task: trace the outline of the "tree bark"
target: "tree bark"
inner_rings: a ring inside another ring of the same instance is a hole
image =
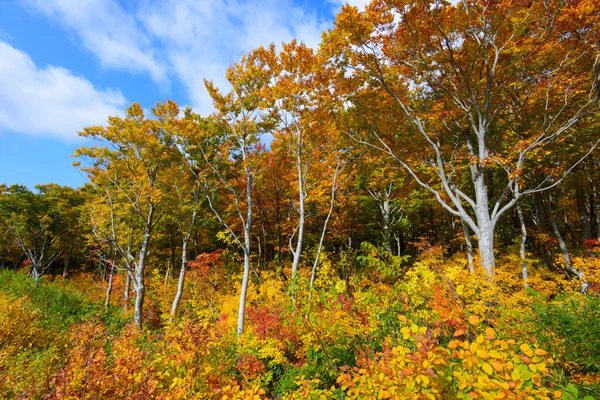
[[[127,271],[125,272],[126,276],[125,280],[124,297],[124,308],[127,309],[129,302],[129,297],[130,283],[131,279],[129,271]]]
[[[401,239],[402,235],[400,234],[395,234],[394,237],[395,237],[397,256],[402,256],[402,241]]]
[[[529,288],[528,283],[528,269],[527,264],[525,258],[525,245],[527,237],[527,231],[524,217],[522,209],[519,202],[517,205],[517,212],[520,226],[521,230],[520,249],[520,254],[522,270],[522,274],[523,282],[525,289]]]
[[[166,292],[167,284],[168,286],[168,281],[170,277],[172,267],[172,263],[171,256],[168,261],[167,269],[165,273],[163,285],[163,292]]]
[[[34,279],[34,284],[36,287],[39,286],[39,279],[41,275],[38,266],[32,262],[32,271],[31,271],[33,279]]]
[[[334,209],[338,175],[340,171],[340,163],[338,163],[334,172],[332,183],[330,205],[327,216],[325,220],[321,234],[319,243],[317,251],[311,272],[311,276],[309,288],[309,303],[310,303],[314,281],[316,274],[316,269],[318,265],[328,224]]]
[[[393,185],[390,184],[382,190],[376,191],[369,189],[369,193],[377,203],[381,213],[381,226],[382,242],[383,248],[387,251],[392,252],[391,242],[392,236],[391,228],[392,222],[392,217],[391,196],[394,191]]]
[[[391,252],[391,215],[390,200],[386,193],[382,206],[383,228],[382,235],[383,233],[383,246],[387,251]]]
[[[143,306],[145,294],[145,266],[148,249],[150,238],[150,233],[149,229],[146,229],[140,251],[138,262],[135,267],[135,282],[134,289],[136,293],[136,298],[134,312],[134,321],[140,330],[143,328]]]
[[[115,262],[113,260],[111,263],[111,268],[109,274],[108,284],[106,292],[105,301],[105,309],[109,308],[110,296],[112,291],[113,285],[113,280],[114,266]]]
[[[302,167],[301,152],[301,146],[299,143],[296,152],[296,161],[298,177],[299,205],[299,220],[298,224],[296,249],[293,252],[293,258],[291,275],[292,279],[295,277],[299,263],[302,250],[305,219],[305,200],[306,196],[304,184],[304,179]]]
[[[583,241],[587,241],[595,237],[592,232],[592,225],[591,216],[586,204],[586,194],[579,180],[577,180],[575,188],[576,200],[579,216],[581,220],[583,231]]]
[[[461,218],[462,229],[463,227],[463,232],[465,237],[465,241],[467,246],[467,254],[469,269],[470,273],[473,274],[475,273],[474,266],[473,253],[472,240],[471,242],[470,232],[467,223],[463,220]]]
[[[182,260],[178,283],[177,292],[172,305],[170,317],[169,321],[171,322],[175,315],[176,315],[183,292],[185,280],[186,270],[188,260],[187,255],[188,250],[187,250],[190,239],[193,231],[193,227],[197,216],[197,211],[194,211],[192,215],[190,227],[188,231],[184,236],[182,243]]]
[[[595,216],[596,224],[596,238],[599,245],[600,243],[600,191],[599,191],[595,180],[592,177],[592,191],[593,199],[592,201],[594,205]]]
[[[480,262],[486,274],[487,278],[493,280],[495,273],[494,240],[494,232],[495,224],[491,217],[488,202],[488,187],[485,178],[485,168],[477,166],[472,166],[471,173],[474,182],[475,196],[475,210],[477,225],[479,231],[478,238],[478,243]],[[469,221],[461,218],[466,223]],[[484,144],[479,145],[484,147]]]
[[[165,290],[166,288],[169,280],[171,276],[171,272],[174,267],[176,260],[176,249],[177,247],[176,242],[176,238],[172,237],[175,235],[171,236],[170,247],[170,252],[167,270],[165,274],[164,285]]]
[[[571,264],[570,255],[567,247],[559,228],[553,213],[552,206],[552,199],[549,193],[546,200],[547,202],[547,212],[549,221],[552,228],[562,254],[562,258],[567,265],[567,268],[571,268]]]
[[[239,303],[238,318],[237,331],[238,337],[242,335],[244,326],[245,308],[248,284],[250,267],[250,238],[252,218],[252,178],[247,168],[246,173],[247,180],[246,185],[247,211],[246,222],[244,229],[244,270]]]
[[[577,269],[572,265],[568,249],[565,243],[561,234],[552,210],[552,204],[551,206],[552,199],[549,193],[547,197],[548,217],[551,225],[558,242],[562,255],[563,259],[566,264],[567,270],[574,274],[580,281],[581,292],[584,293],[587,291],[588,283],[586,279],[583,271]]]

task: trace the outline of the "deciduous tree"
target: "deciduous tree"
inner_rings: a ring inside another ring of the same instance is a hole
[[[555,186],[563,175],[548,173],[537,186],[523,188],[522,173],[548,145],[563,138],[587,116],[596,112],[599,89],[598,58],[595,48],[598,38],[598,18],[594,1],[460,1],[456,3],[434,0],[375,0],[362,13],[352,6],[345,6],[325,39],[323,51],[340,72],[337,85],[341,99],[366,121],[362,132],[352,132],[357,140],[377,148],[399,164],[449,212],[463,220],[476,235],[482,264],[489,275],[494,275],[494,231],[500,217],[523,196]],[[491,195],[489,181],[492,175],[503,181],[503,189]],[[374,108],[387,113],[383,120],[366,112]],[[360,103],[356,93],[365,93],[370,104]],[[461,185],[462,176],[469,176],[468,186]]]
[[[140,105],[135,103],[127,109],[126,117],[110,117],[106,127],[100,126],[85,128],[79,135],[101,141],[106,146],[84,147],[77,150],[76,155],[87,161],[89,165],[82,167],[92,185],[96,187],[105,212],[95,215],[93,225],[96,236],[106,242],[117,251],[132,282],[136,295],[134,321],[142,329],[143,307],[145,292],[145,271],[150,250],[150,246],[154,229],[164,214],[163,194],[169,189],[169,180],[165,173],[175,156],[172,127],[168,122],[177,116],[179,110],[175,103],[157,104],[152,110],[154,118],[147,118]],[[135,229],[139,229],[141,239],[131,235]]]

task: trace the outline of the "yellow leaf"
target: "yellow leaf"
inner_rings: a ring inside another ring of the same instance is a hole
[[[533,352],[531,348],[530,348],[528,344],[525,343],[520,345],[520,349],[526,356],[531,357],[533,356]]]
[[[469,316],[468,320],[471,325],[476,325],[480,322],[480,318],[476,315],[473,315]]]
[[[537,365],[532,363],[528,365],[530,370],[533,372],[536,372],[537,370]]]
[[[492,366],[488,363],[484,363],[482,366],[482,368],[488,375],[492,375],[493,374],[493,370]]]
[[[511,373],[511,377],[513,381],[516,381],[520,379],[521,373],[517,370],[516,369]]]
[[[403,339],[406,340],[411,337],[411,332],[409,328],[405,327],[401,329],[402,335],[403,335]]]
[[[502,357],[502,356],[498,351],[494,350],[490,350],[489,353],[489,355],[493,358],[497,359],[501,359]]]

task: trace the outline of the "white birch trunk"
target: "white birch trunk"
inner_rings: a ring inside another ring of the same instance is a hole
[[[135,281],[134,289],[136,293],[136,297],[134,309],[134,321],[140,330],[143,326],[143,306],[145,294],[145,266],[150,236],[148,229],[145,233],[140,251],[138,262],[135,267],[135,273],[134,277]]]
[[[125,272],[126,276],[125,281],[124,295],[123,293],[124,301],[124,308],[127,309],[128,307],[129,301],[129,297],[130,283],[131,279],[129,271],[127,271]]]
[[[574,274],[580,280],[580,284],[581,292],[584,293],[587,291],[588,283],[586,279],[583,271],[577,269],[572,265],[568,249],[565,243],[561,234],[555,218],[553,214],[551,202],[551,197],[552,196],[548,195],[548,201],[547,205],[548,211],[548,217],[554,233],[559,245],[560,251],[561,249],[562,256],[567,268],[567,270]]]
[[[469,229],[467,223],[462,219],[461,218],[461,222],[467,248],[467,254],[469,269],[470,273],[473,274],[475,273],[474,265],[473,252],[473,248]]]
[[[291,274],[291,278],[294,279],[297,271],[302,250],[305,219],[305,199],[306,197],[304,185],[304,180],[302,168],[301,153],[300,145],[296,151],[296,159],[298,178],[299,204],[299,220],[298,224],[296,248],[293,252],[293,260]]]
[[[246,187],[247,195],[247,210],[246,223],[244,229],[244,266],[243,277],[240,296],[238,315],[237,333],[239,337],[243,333],[245,312],[245,308],[248,284],[250,267],[250,239],[252,216],[252,191],[251,193],[252,185],[251,176],[247,168],[246,171],[247,183]]]
[[[114,262],[115,261],[111,262],[111,268],[109,274],[108,284],[105,297],[105,303],[104,305],[106,310],[108,308],[110,301],[110,296],[112,291],[113,285],[113,284]]]
[[[171,309],[170,317],[169,321],[171,322],[175,315],[176,315],[183,292],[185,281],[186,269],[188,260],[187,255],[187,250],[189,241],[193,230],[193,226],[197,215],[197,211],[193,211],[190,227],[188,231],[184,236],[182,244],[182,260],[176,296],[175,297]]]
[[[495,272],[494,241],[494,233],[495,223],[491,219],[488,201],[488,188],[485,179],[485,175],[481,167],[475,174],[475,189],[476,205],[475,209],[477,224],[479,230],[478,241],[479,254],[481,264],[488,278],[493,279]]]
[[[528,269],[527,264],[525,258],[525,245],[527,238],[527,231],[524,217],[522,209],[519,202],[516,206],[521,230],[520,249],[520,255],[522,270],[522,274],[523,284],[525,289],[529,288],[528,283]]]

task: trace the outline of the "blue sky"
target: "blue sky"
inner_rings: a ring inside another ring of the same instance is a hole
[[[329,27],[342,4],[341,0],[65,0],[1,0],[0,5],[0,183],[20,183],[32,187],[37,184],[53,182],[63,185],[80,186],[85,180],[72,165],[74,148],[92,143],[78,137],[77,132],[88,125],[104,124],[109,115],[119,115],[128,104],[135,101],[148,108],[157,102],[171,99],[183,106],[189,105],[202,114],[211,113],[212,107],[203,85],[203,78],[211,79],[220,87],[226,87],[224,75],[226,67],[254,48],[273,42],[277,44],[296,38],[316,48],[322,31]],[[348,3],[362,7],[367,0],[352,0]]]

